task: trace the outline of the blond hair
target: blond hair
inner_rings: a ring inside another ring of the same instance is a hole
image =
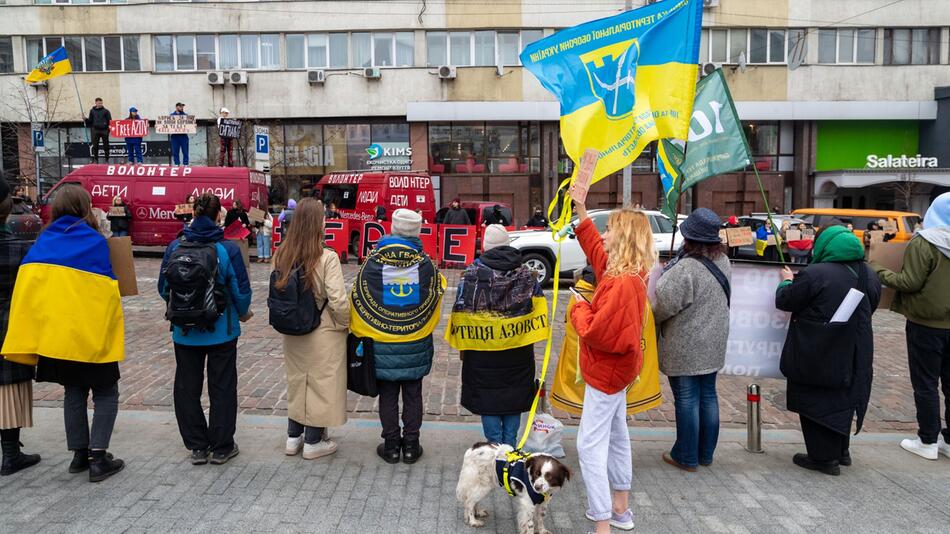
[[[610,276],[618,276],[631,274],[646,276],[653,267],[657,260],[657,255],[654,245],[652,230],[648,217],[640,210],[625,207],[611,213],[608,220],[608,228],[612,235],[611,246],[607,251],[608,256],[606,274]]]

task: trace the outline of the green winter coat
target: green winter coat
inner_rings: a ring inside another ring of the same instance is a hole
[[[950,227],[943,227],[930,230],[925,230],[911,240],[905,252],[901,271],[897,273],[891,271],[879,265],[872,264],[884,285],[898,291],[890,309],[905,316],[909,321],[932,328],[950,329],[950,254],[950,249],[945,245],[950,244]]]

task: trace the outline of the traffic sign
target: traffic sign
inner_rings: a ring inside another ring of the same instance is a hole
[[[255,161],[269,161],[269,130],[267,127],[259,126],[254,126],[255,142]]]
[[[45,133],[42,128],[42,125],[38,124],[32,124],[32,145],[35,152],[45,152]]]

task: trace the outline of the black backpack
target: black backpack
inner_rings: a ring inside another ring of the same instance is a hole
[[[173,324],[187,331],[193,328],[206,331],[213,331],[215,323],[227,308],[227,294],[217,281],[218,268],[217,243],[199,243],[186,240],[182,238],[179,242],[179,246],[170,254],[162,273],[167,283],[169,295],[165,318]]]
[[[320,326],[322,313],[327,303],[317,310],[314,292],[306,288],[305,282],[301,275],[302,271],[301,267],[295,267],[289,278],[286,286],[282,291],[275,286],[280,273],[276,270],[271,273],[267,303],[269,310],[269,324],[281,334],[297,336],[309,334]]]

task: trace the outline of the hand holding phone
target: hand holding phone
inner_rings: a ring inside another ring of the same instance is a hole
[[[588,303],[589,305],[590,301],[585,295],[584,295],[575,288],[573,287],[569,288],[569,290],[574,296],[576,300],[582,300]]]

